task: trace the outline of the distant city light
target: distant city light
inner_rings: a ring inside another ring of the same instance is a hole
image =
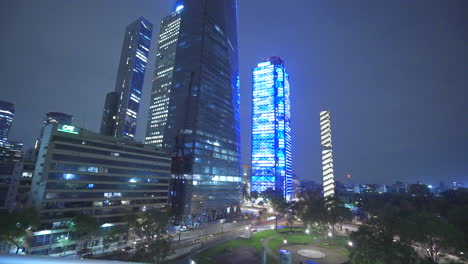
[[[348,246],[352,247],[353,246],[353,242],[352,241],[348,241]]]
[[[308,230],[307,228],[305,231],[306,234],[309,234],[310,232],[309,228]]]

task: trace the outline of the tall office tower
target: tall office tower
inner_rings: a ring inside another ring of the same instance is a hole
[[[111,136],[115,136],[116,130],[116,124],[117,112],[119,104],[119,93],[115,92],[110,92],[108,93],[107,93],[105,102],[103,115],[101,125],[100,132],[102,135]]]
[[[118,95],[118,102],[115,101],[115,94],[111,93],[106,96],[106,100],[101,127],[101,131],[105,135],[110,135],[130,139],[134,139],[136,133],[137,119],[143,88],[144,77],[145,73],[151,41],[153,25],[149,21],[142,17],[127,26],[119,65],[115,91]],[[114,109],[107,108],[114,105]]]
[[[146,138],[146,144],[155,144],[173,155],[172,172],[173,176],[172,189],[172,206],[179,215],[194,215],[198,221],[208,221],[236,209],[240,205],[241,193],[239,127],[239,89],[237,35],[237,0],[199,0],[179,1],[174,11],[162,20],[153,83]]]
[[[289,77],[287,73],[282,59],[278,57],[273,57],[257,65],[253,72],[253,107],[251,163],[252,163],[252,178],[251,191],[263,192],[269,188],[276,190],[282,190],[285,199],[289,201],[292,197],[292,155],[290,115],[290,92]]]
[[[8,140],[8,136],[14,117],[15,113],[14,104],[4,101],[0,101],[0,141],[0,145],[4,145],[1,142],[5,142]]]
[[[331,136],[331,123],[330,119],[331,117],[329,111],[321,111],[320,114],[321,139],[322,153],[323,178],[323,188],[324,198],[329,197],[334,195],[335,191],[333,164],[332,143]]]

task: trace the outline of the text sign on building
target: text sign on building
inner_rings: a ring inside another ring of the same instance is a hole
[[[70,125],[60,125],[57,130],[62,132],[74,134],[78,134],[79,132],[78,133],[78,128],[75,127]]]

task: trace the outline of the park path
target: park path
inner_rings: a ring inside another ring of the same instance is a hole
[[[274,238],[281,236],[280,234],[276,234],[278,235],[271,236],[263,240],[262,243],[263,249],[264,247],[268,255],[269,255],[273,258],[279,262],[279,255],[275,252],[272,251],[268,246],[269,241]]]
[[[279,262],[280,258],[279,259],[279,254],[276,252],[274,252],[269,248],[268,244],[271,239],[281,236],[281,234],[276,234],[278,235],[271,236],[267,238],[262,241],[262,245],[265,249],[267,253],[267,255],[269,255],[277,261]],[[313,243],[316,244],[320,243],[320,242],[322,239],[318,237],[315,237]]]

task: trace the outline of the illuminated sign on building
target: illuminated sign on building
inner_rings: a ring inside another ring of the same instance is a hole
[[[75,134],[79,134],[78,129],[79,131],[79,129],[73,126],[69,125],[60,125],[57,130],[58,131],[68,133]]]

